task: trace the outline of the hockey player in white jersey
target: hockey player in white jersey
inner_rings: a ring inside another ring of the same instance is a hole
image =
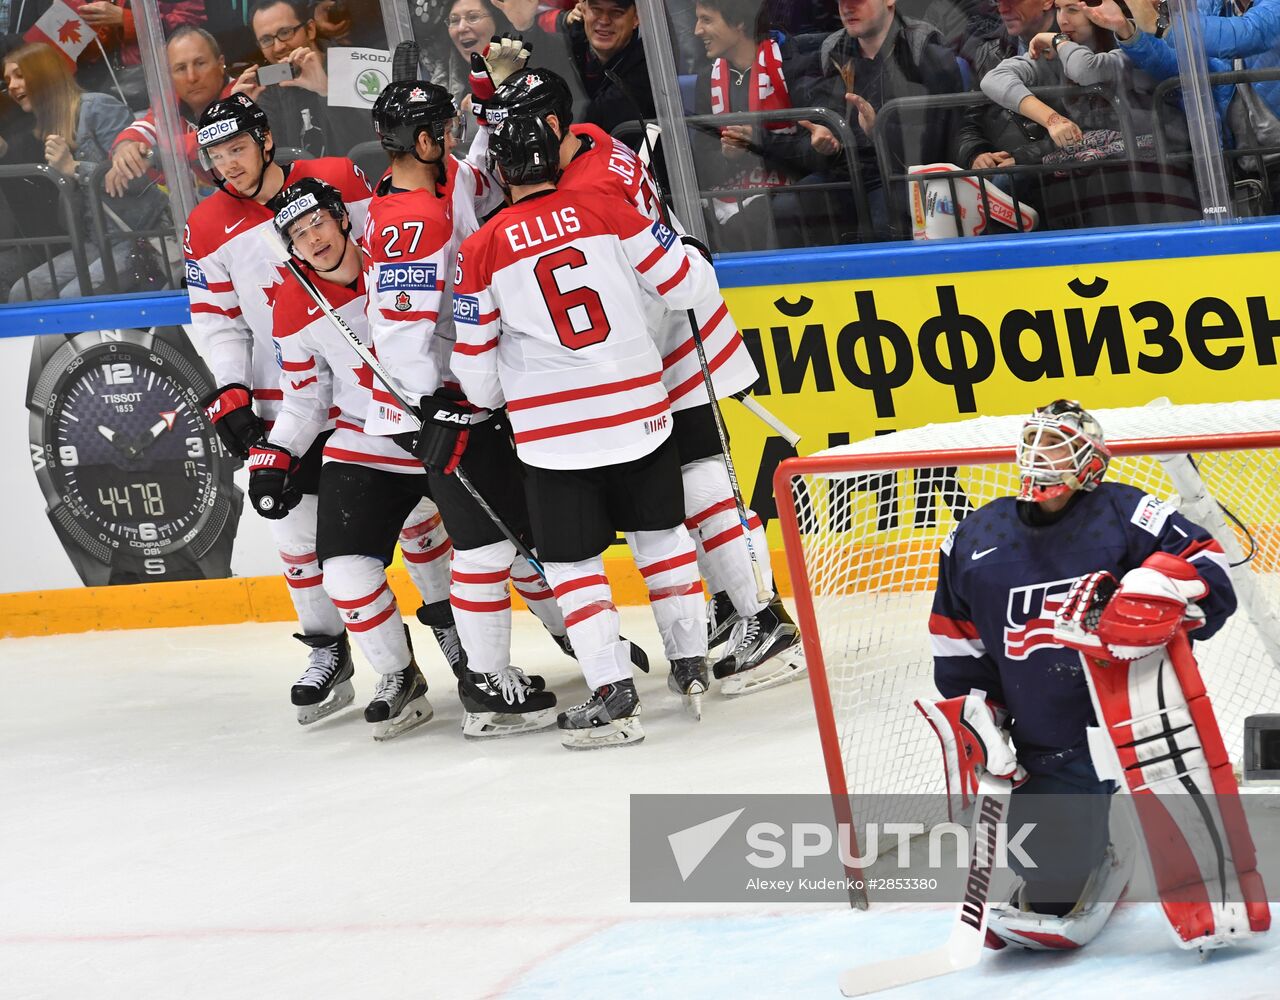
[[[449,368],[453,348],[452,287],[456,254],[463,238],[479,228],[478,218],[502,204],[502,191],[486,171],[452,156],[463,122],[447,90],[424,81],[410,80],[389,83],[373,108],[374,128],[390,157],[390,168],[376,186],[363,241],[368,261],[368,318],[374,349],[425,426],[421,435],[403,434],[408,423],[395,398],[375,384],[366,432],[394,435],[421,457],[437,456],[428,467],[429,486],[454,545],[449,601],[419,608],[418,617],[426,623],[455,622],[465,655],[458,670],[459,692],[469,716],[463,730],[469,734],[527,730],[525,715],[498,712],[503,697],[518,705],[523,693],[517,683],[500,684],[502,678],[523,676],[510,669],[511,583],[563,648],[568,646],[567,633],[553,593],[452,474],[458,464],[510,529],[528,541],[528,517],[506,414],[480,412],[466,403]],[[440,420],[466,420],[468,443],[460,460],[451,454],[457,425]],[[447,437],[442,451],[431,438],[440,432]]]
[[[331,404],[339,408],[336,430],[325,446],[319,493],[317,550],[326,587],[360,648],[379,674],[379,683],[365,713],[378,739],[389,738],[430,720],[432,708],[385,574],[402,524],[418,522],[424,514],[439,521],[430,496],[431,484],[421,465],[392,438],[363,432],[372,401],[373,375],[309,289],[291,275],[274,302],[274,333],[284,368],[284,404],[266,443],[252,449],[250,495],[257,510],[271,517],[294,499],[289,483],[295,455],[305,452],[322,428]],[[316,294],[333,308],[362,343],[368,343],[365,256],[351,234],[349,216],[336,189],[313,179],[286,188],[272,203],[278,232],[311,275]],[[478,679],[466,671],[460,691],[477,726],[466,735],[491,736],[543,728],[553,723],[555,698],[516,669],[506,664]],[[410,560],[406,562],[415,583],[424,591],[423,568]],[[439,563],[447,565],[447,545]]]
[[[185,230],[186,277],[196,339],[219,387],[205,403],[207,414],[228,452],[245,459],[274,422],[282,397],[272,337],[271,303],[283,280],[283,262],[262,233],[273,224],[267,201],[288,185],[304,177],[318,177],[340,189],[361,224],[371,192],[362,173],[346,158],[309,159],[284,167],[274,162],[275,147],[266,114],[244,94],[214,101],[201,116],[196,136],[200,159],[220,188],[192,211]],[[316,554],[316,499],[323,434],[314,447],[302,456],[293,483],[302,496],[287,518],[272,521],[271,532],[284,567],[284,574],[301,628],[298,638],[311,648],[308,668],[290,691],[301,724],[314,722],[350,703],[352,664],[342,619],[323,590]]]
[[[804,664],[799,634],[780,598],[761,601],[759,591],[774,592],[766,537],[758,515],[747,509],[752,554],[744,537],[686,310],[669,308],[656,296],[645,296],[645,307],[663,359],[663,378],[673,413],[673,435],[679,452],[686,503],[686,524],[698,547],[700,571],[714,593],[708,607],[710,648],[729,643],[713,669],[725,694],[746,694],[803,676]],[[625,200],[654,221],[663,220],[663,209],[653,177],[631,149],[592,124],[572,124],[572,95],[565,81],[552,72],[540,69],[514,73],[483,104],[486,121],[493,126],[510,113],[542,117],[559,138],[560,190],[606,193]],[[716,284],[693,306],[718,397],[722,399],[750,388],[759,375]],[[669,224],[680,232],[678,221],[668,216]]]
[[[517,453],[526,466],[525,487],[536,545],[593,696],[558,717],[564,744],[571,749],[634,743],[643,737],[627,645],[618,638],[618,616],[600,556],[622,530],[646,584],[671,669],[670,684],[695,707],[707,685],[705,605],[692,538],[684,525],[683,492],[660,356],[641,309],[646,289],[678,309],[699,299],[715,281],[710,264],[682,244],[675,233],[608,197],[556,190],[558,139],[541,118],[509,116],[490,135],[490,156],[512,202],[463,243],[455,274],[454,315],[457,338],[453,366],[469,401],[510,413]]]

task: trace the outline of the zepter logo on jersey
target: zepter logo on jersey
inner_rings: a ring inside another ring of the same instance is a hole
[[[1040,647],[1061,645],[1053,640],[1054,619],[1076,578],[1072,578],[1014,588],[1009,591],[1004,632],[1005,655],[1012,660],[1024,660]]]
[[[509,109],[502,107],[497,107],[486,110],[485,115],[485,119],[487,123],[491,128],[495,128],[507,119],[510,113]]]
[[[241,131],[241,123],[235,119],[225,119],[213,123],[202,128],[197,133],[197,145],[201,147],[207,146],[221,139]]]
[[[275,223],[280,230],[284,230],[294,221],[309,211],[313,211],[319,209],[319,203],[317,198],[314,194],[308,193],[285,206],[276,214]]]

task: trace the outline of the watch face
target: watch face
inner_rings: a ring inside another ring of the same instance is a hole
[[[79,354],[58,378],[44,411],[44,450],[52,488],[63,508],[92,538],[116,551],[113,563],[121,556],[158,557],[191,541],[203,526],[215,504],[220,456],[212,431],[200,411],[194,388],[161,353],[132,343],[102,343]]]

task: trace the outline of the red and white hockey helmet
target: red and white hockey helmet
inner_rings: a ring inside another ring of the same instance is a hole
[[[1034,411],[1024,423],[1017,451],[1017,460],[1021,476],[1019,499],[1037,501],[1051,500],[1077,490],[1092,491],[1102,480],[1110,459],[1101,426],[1095,418],[1075,401],[1060,399]]]

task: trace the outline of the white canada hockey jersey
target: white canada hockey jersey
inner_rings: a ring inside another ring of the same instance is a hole
[[[280,403],[279,372],[272,343],[272,303],[289,273],[275,247],[272,211],[263,205],[218,191],[198,205],[189,217],[184,236],[186,275],[195,339],[219,386],[237,382],[251,387],[258,411],[270,423]],[[304,177],[316,177],[336,187],[346,201],[355,233],[362,231],[371,194],[365,175],[349,159],[337,157],[293,162],[286,170],[286,186]]]
[[[661,221],[660,203],[652,177],[633,151],[594,125],[584,124],[571,126],[571,131],[589,146],[575,156],[558,181],[558,189],[585,192],[612,193],[627,200],[652,221]],[[724,300],[717,283],[693,306],[718,399],[749,388],[758,380],[758,372]],[[663,382],[667,389],[673,412],[707,403],[707,395],[686,310],[671,310],[655,297],[646,297],[646,310],[663,358]],[[679,229],[678,223],[672,219],[672,226]]]
[[[532,466],[566,469],[596,468],[636,460],[657,448],[671,433],[670,407],[663,381],[663,363],[643,312],[646,292],[659,297],[672,309],[686,309],[716,288],[713,267],[679,241],[677,233],[620,203],[616,197],[560,190],[535,195],[503,210],[464,242],[458,257],[454,297],[456,341],[452,367],[471,403],[491,409],[506,404],[519,457]]]
[[[340,461],[398,473],[425,473],[421,464],[388,437],[365,435],[364,428],[375,380],[372,372],[298,281],[290,274],[276,295],[273,304],[273,333],[279,360],[279,379],[282,401],[268,440],[296,456],[304,455],[327,424],[331,407],[337,406],[335,430],[324,446],[323,461]],[[365,344],[370,342],[366,313],[367,297],[363,273],[354,288],[314,278],[318,290]]]
[[[502,203],[503,193],[488,174],[468,162],[449,157],[446,161],[446,182],[437,193],[425,189],[393,190],[389,173],[377,184],[366,223],[364,243],[368,251],[368,318],[377,356],[396,377],[405,395],[413,404],[446,384],[457,384],[449,368],[453,345],[452,295],[456,256],[463,239],[479,229],[479,219]],[[372,434],[395,434],[405,429],[404,414],[390,395],[375,386],[365,432]]]

